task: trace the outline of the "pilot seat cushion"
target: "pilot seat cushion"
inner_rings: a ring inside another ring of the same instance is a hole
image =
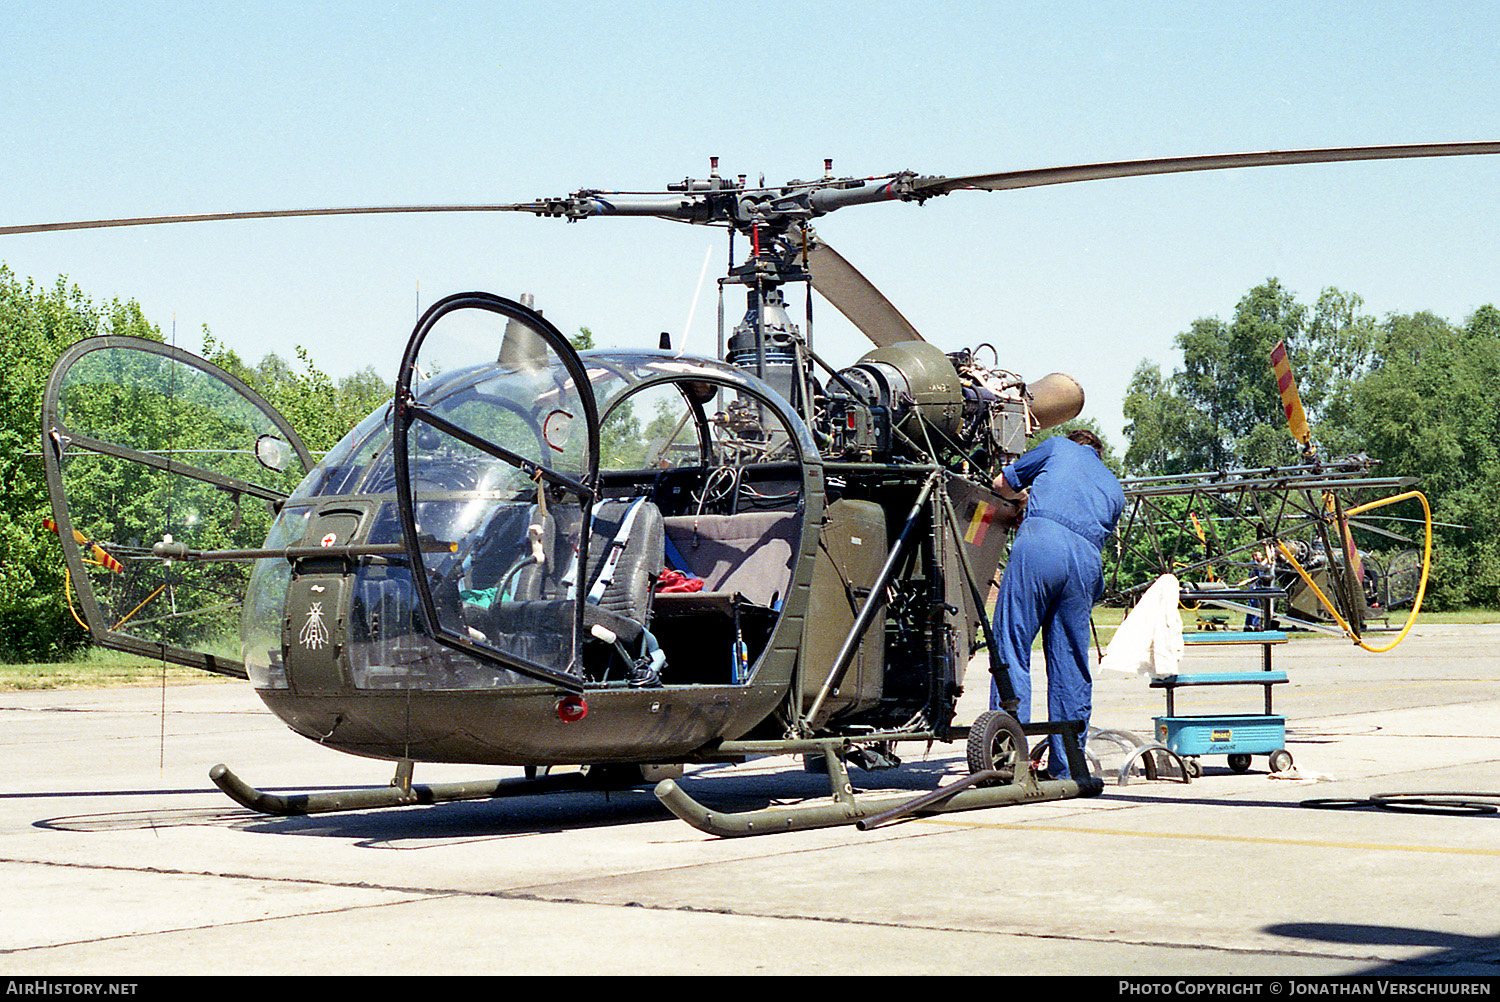
[[[748,512],[731,515],[694,515],[672,516],[663,519],[666,535],[686,566],[675,569],[691,572],[704,580],[704,592],[737,593],[755,604],[773,608],[785,597],[790,581],[792,557],[797,533],[797,517],[795,512]]]
[[[665,565],[663,519],[657,506],[648,500],[627,499],[604,501],[595,507],[590,544],[590,567],[612,575],[596,604],[602,609],[643,625],[649,620],[655,580]],[[624,539],[612,570],[606,570],[607,553],[621,538],[623,528]]]

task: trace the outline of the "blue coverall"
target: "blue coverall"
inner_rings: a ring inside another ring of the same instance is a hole
[[[1090,613],[1103,591],[1101,550],[1126,505],[1122,489],[1093,448],[1060,436],[1048,439],[1002,470],[1006,482],[1013,490],[1030,489],[1024,519],[1013,542],[998,595],[994,627],[999,653],[1019,702],[1015,715],[1023,724],[1031,721],[1030,653],[1035,636],[1041,630],[1047,671],[1049,720],[1081,720],[1086,728],[1092,707],[1092,681],[1089,665]],[[1048,771],[1057,779],[1070,775],[1060,735],[1049,737]],[[991,683],[991,708],[999,708],[998,688]]]

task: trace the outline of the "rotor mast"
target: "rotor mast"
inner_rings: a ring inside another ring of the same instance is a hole
[[[727,285],[740,285],[746,288],[746,312],[726,341],[722,328],[720,334],[724,360],[752,372],[775,387],[804,418],[810,418],[804,349],[810,349],[811,323],[805,337],[787,313],[783,288],[787,283],[811,281],[789,237],[795,222],[811,213],[798,206],[793,212],[773,204],[771,192],[746,193],[741,182],[741,197],[736,201],[732,230],[749,238],[750,250],[744,262],[732,264],[726,277],[719,280],[721,298]],[[717,157],[711,161],[717,176]]]
[[[791,283],[813,283],[808,266],[810,249],[820,246],[808,223],[811,219],[847,205],[912,197],[909,174],[873,180],[833,177],[831,159],[825,159],[823,177],[812,181],[794,180],[778,187],[750,187],[744,174],[733,180],[720,175],[717,157],[711,157],[708,179],[687,178],[667,186],[667,194],[611,192],[583,189],[561,199],[538,200],[527,207],[539,215],[578,220],[605,215],[646,216],[696,224],[722,226],[730,231],[731,259],[727,274],[719,280],[721,301],[719,343],[722,359],[750,371],[776,388],[805,417],[809,417],[808,354],[811,348],[811,330],[802,331],[789,315],[783,287]],[[746,308],[741,321],[725,338],[722,301],[726,285],[746,288]],[[747,238],[750,250],[742,261],[733,261],[734,236]]]

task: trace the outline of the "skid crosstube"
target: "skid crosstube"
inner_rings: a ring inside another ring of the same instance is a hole
[[[1097,796],[1103,791],[1103,782],[1089,774],[1078,736],[1081,726],[1077,721],[1024,725],[1027,735],[1061,733],[1073,773],[1081,779],[1038,779],[1022,754],[1009,781],[1000,785],[982,785],[1000,778],[1000,773],[989,769],[976,771],[937,790],[913,796],[910,792],[860,796],[855,793],[840,753],[857,743],[846,738],[755,742],[724,742],[720,752],[809,754],[822,755],[832,789],[832,798],[742,812],[713,811],[697,801],[672,779],[664,779],[654,788],[655,795],[675,816],[701,831],[720,837],[738,837],[850,825],[865,831],[910,815],[953,812]],[[954,737],[967,737],[968,728],[954,728]]]
[[[404,770],[406,782],[399,782],[404,771],[398,771],[398,780],[388,786],[279,795],[260,790],[247,784],[221,763],[210,770],[210,779],[227,796],[245,808],[267,815],[285,817],[471,800],[494,799],[587,788],[578,774],[570,773],[555,777],[544,776],[533,779],[513,779],[425,785],[411,784],[409,767]]]

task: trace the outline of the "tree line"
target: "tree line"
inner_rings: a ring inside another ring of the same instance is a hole
[[[1359,295],[1329,287],[1312,304],[1301,302],[1274,278],[1247,292],[1228,319],[1200,318],[1174,340],[1182,361],[1169,375],[1149,359],[1137,366],[1123,403],[1127,443],[1120,463],[1127,474],[1140,475],[1251,468],[1300,462],[1300,448],[1290,436],[1269,354],[1278,342],[1285,344],[1319,455],[1333,457],[1362,453],[1379,460],[1379,475],[1417,478],[1438,524],[1425,608],[1500,605],[1500,390],[1500,310],[1488,304],[1459,324],[1426,312],[1371,317]],[[1366,534],[1359,544],[1376,552],[1421,545],[1421,511],[1414,501],[1389,507],[1385,531],[1409,536],[1408,542]]]
[[[97,335],[124,335],[164,342],[161,328],[146,319],[134,301],[95,302],[63,277],[47,288],[20,278],[0,263],[0,428],[0,660],[41,661],[67,656],[87,644],[87,635],[68,610],[62,556],[56,537],[42,526],[51,514],[39,442],[42,398],[53,363],[73,343]],[[391,398],[392,388],[369,367],[336,381],[319,369],[300,346],[294,363],[270,353],[252,366],[204,330],[204,357],[244,381],[284,415],[316,455],[328,449],[363,417]],[[113,462],[101,459],[91,476],[103,512],[147,502],[138,486]],[[211,427],[184,430],[182,436],[212,436]],[[94,521],[108,521],[108,514],[99,514]]]

